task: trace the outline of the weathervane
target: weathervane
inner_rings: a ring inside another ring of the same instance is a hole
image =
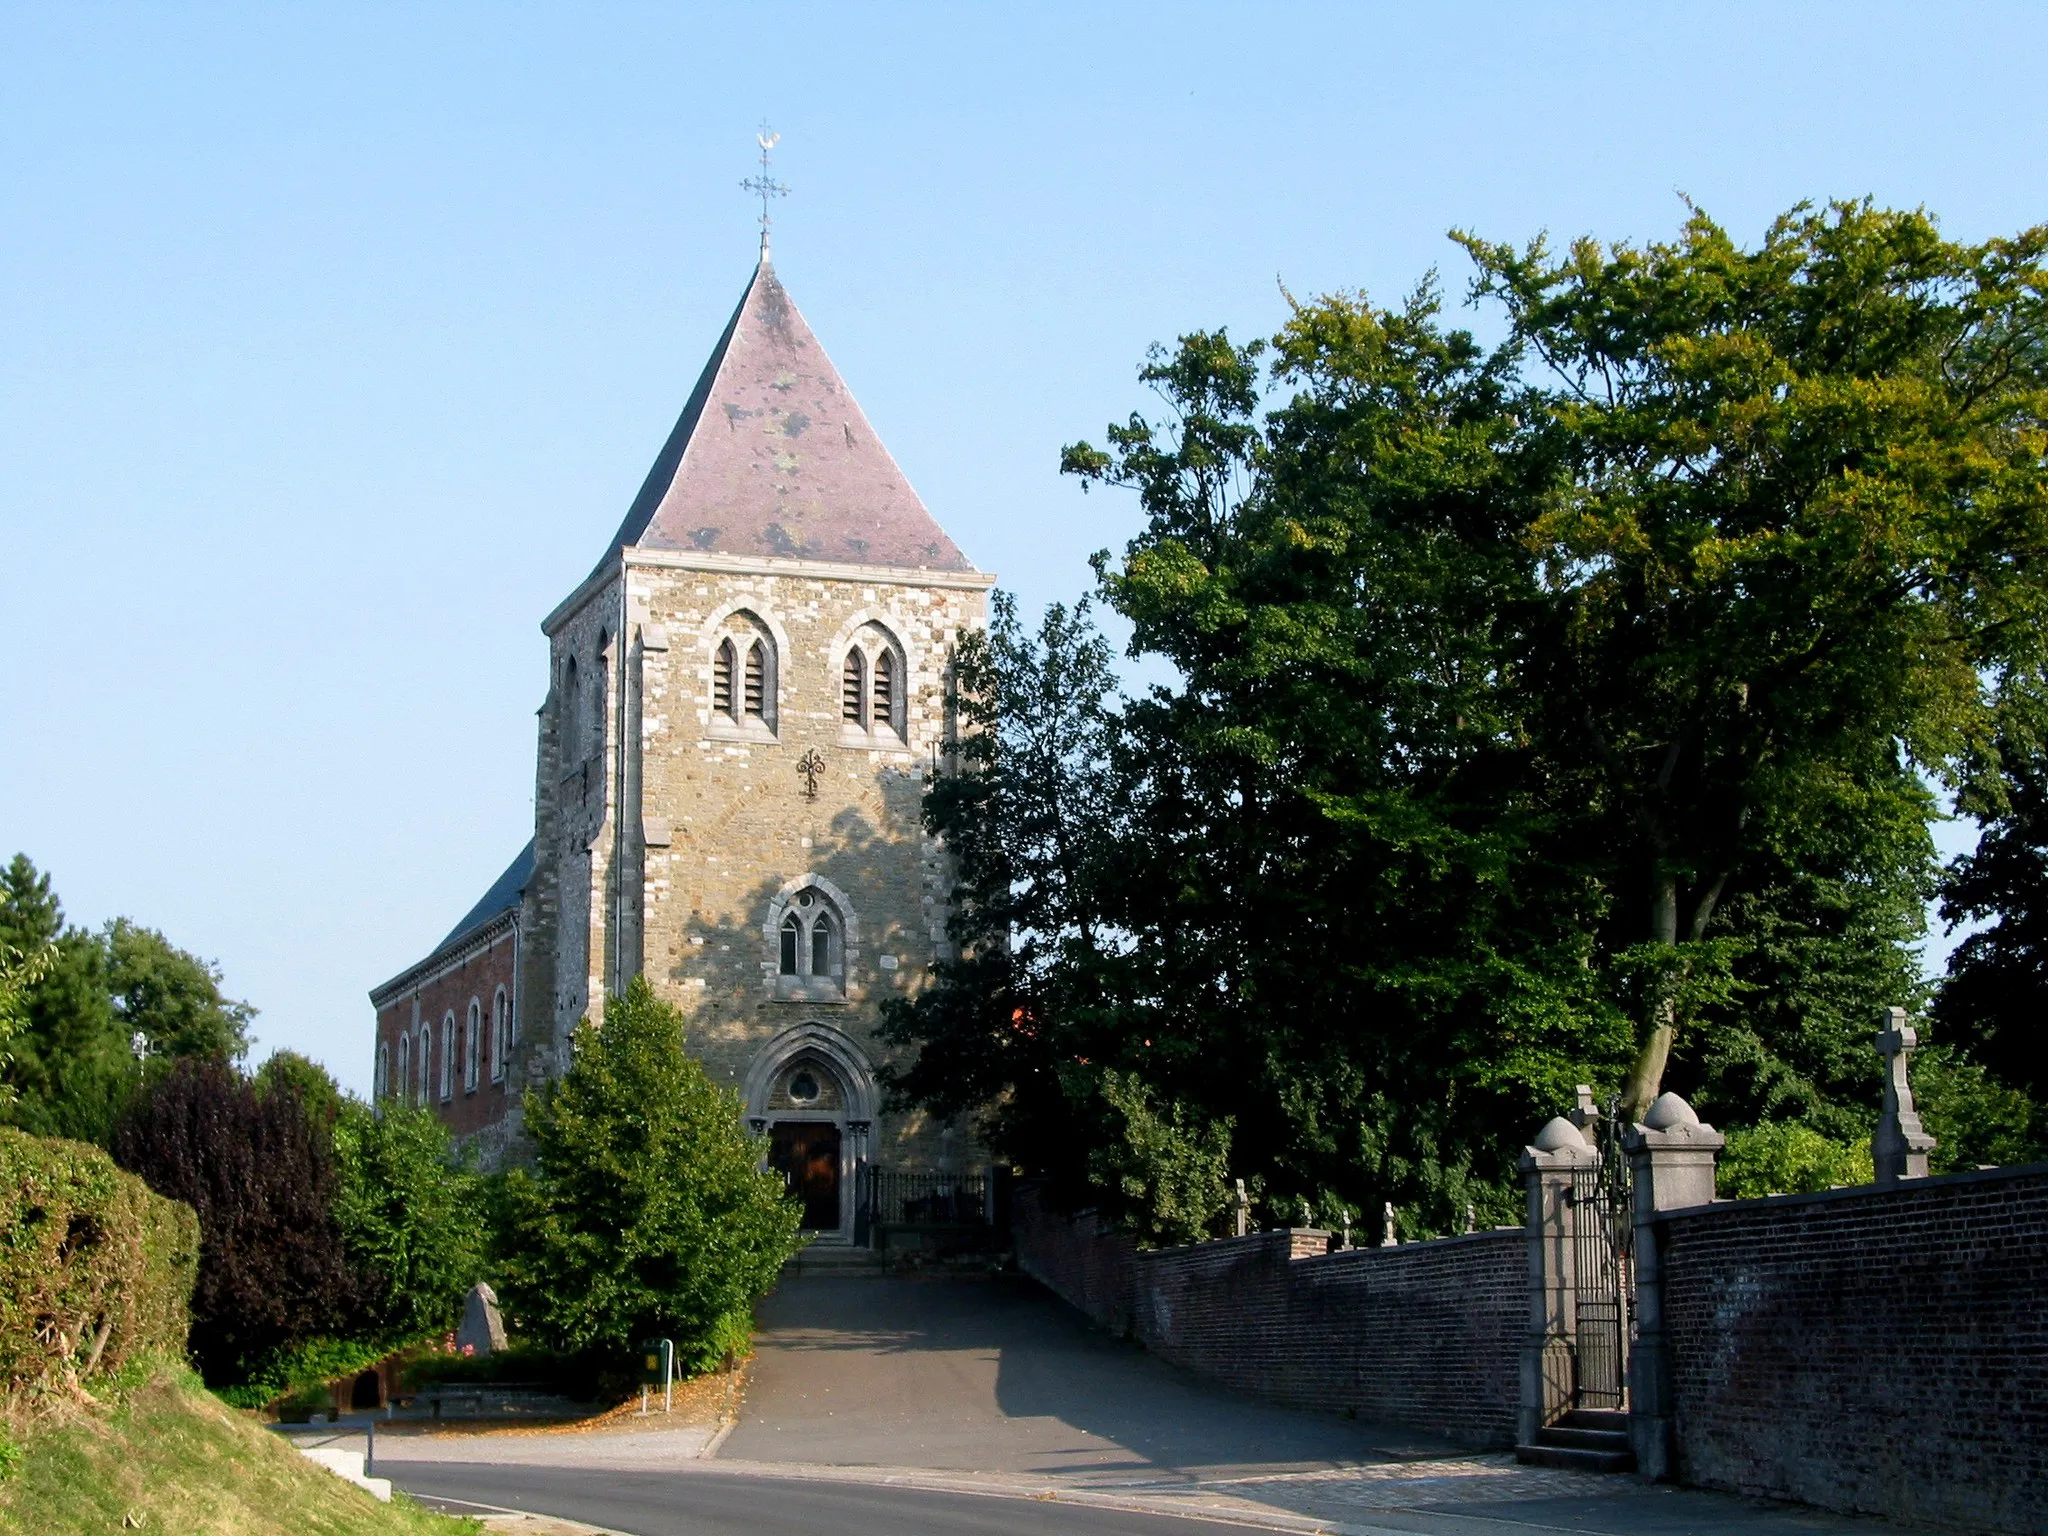
[[[771,131],[768,124],[764,119],[756,136],[761,152],[761,169],[758,175],[742,181],[742,188],[761,197],[761,249],[764,257],[768,254],[771,219],[769,208],[771,198],[787,196],[789,188],[773,178],[771,171],[771,152],[779,140],[780,135]]]

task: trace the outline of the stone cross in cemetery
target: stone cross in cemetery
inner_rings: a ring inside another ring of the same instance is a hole
[[[1886,1061],[1882,1114],[1871,1142],[1876,1185],[1889,1187],[1902,1179],[1928,1177],[1928,1153],[1936,1144],[1935,1138],[1925,1132],[1916,1111],[1908,1079],[1909,1058],[1917,1046],[1917,1033],[1907,1022],[1907,1011],[1899,1006],[1886,1009],[1886,1026],[1875,1034],[1875,1045]]]
[[[494,1292],[487,1283],[479,1282],[471,1288],[465,1300],[463,1318],[457,1333],[457,1348],[470,1349],[477,1355],[485,1355],[507,1348],[507,1339]]]

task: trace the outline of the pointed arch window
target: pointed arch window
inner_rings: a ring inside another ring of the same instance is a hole
[[[859,728],[864,726],[867,694],[865,657],[858,648],[849,648],[842,668],[842,720]]]
[[[843,988],[845,965],[845,922],[834,901],[821,889],[806,886],[791,897],[779,926],[777,968],[784,990],[791,995],[812,996],[837,993]]]
[[[777,707],[777,654],[775,641],[766,624],[749,611],[738,610],[727,617],[712,643],[709,725],[712,734],[738,735],[756,739],[775,734]]]
[[[453,1096],[456,1021],[452,1011],[444,1015],[441,1031],[438,1088],[439,1097],[442,1102],[448,1102]]]
[[[841,666],[842,739],[846,745],[899,745],[907,741],[908,670],[903,649],[892,634],[878,623],[864,624],[851,638]]]
[[[744,709],[748,719],[760,719],[764,717],[767,668],[767,653],[765,644],[758,639],[748,648],[744,681]]]
[[[735,708],[734,684],[737,667],[737,655],[735,645],[729,637],[720,641],[714,656],[713,681],[713,713],[737,724],[738,717]]]
[[[423,1107],[431,1103],[432,1079],[432,1036],[430,1027],[424,1021],[418,1029],[418,1066],[417,1103]]]
[[[382,1100],[390,1095],[389,1054],[389,1042],[380,1040],[377,1046],[374,1069],[373,1100]]]
[[[411,1090],[412,1082],[410,1073],[411,1053],[411,1035],[409,1031],[398,1036],[397,1071],[391,1085],[391,1097],[402,1101]]]

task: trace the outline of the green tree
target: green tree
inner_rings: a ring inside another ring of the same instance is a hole
[[[1967,1047],[1992,1072],[2039,1103],[2048,1103],[2048,752],[2009,737],[1999,743],[2000,778],[1964,802],[1983,824],[1978,845],[1945,873],[1941,894],[1943,918],[1951,925],[1980,924],[1952,953],[1932,1009],[1937,1035],[1943,1042]]]
[[[292,1092],[306,1109],[317,1133],[330,1138],[347,1101],[339,1085],[323,1066],[298,1052],[280,1049],[273,1053],[254,1074],[252,1081],[259,1096],[268,1096],[280,1092]]]
[[[150,1056],[161,1058],[212,1057],[235,1060],[247,1054],[247,1027],[257,1011],[247,1003],[227,999],[221,992],[218,967],[172,945],[161,933],[118,917],[108,924],[100,937],[106,956],[106,982],[117,1024],[132,1038],[140,1035]]]
[[[32,1133],[106,1145],[123,1102],[141,1080],[140,1064],[115,1014],[107,985],[105,949],[95,936],[67,925],[49,876],[38,872],[26,856],[18,853],[0,875],[0,948],[27,954],[47,953],[48,959],[40,977],[22,989],[19,1006],[20,1027],[10,1043],[6,1074],[12,1102],[5,1111],[12,1123]]]
[[[1115,1134],[1090,1157],[1095,1186],[1107,1197],[1108,1215],[1151,1244],[1192,1244],[1214,1234],[1213,1228],[1231,1199],[1226,1182],[1230,1151],[1231,1121],[1200,1123],[1179,1103],[1163,1109],[1136,1073],[1102,1072],[1099,1093],[1112,1114]]]
[[[483,1276],[487,1243],[483,1181],[457,1158],[445,1126],[432,1111],[388,1101],[375,1110],[355,1099],[341,1099],[331,1125],[337,1181],[333,1212],[351,1263],[361,1277],[365,1302],[357,1331],[398,1344],[457,1325],[466,1291]]]
[[[774,1283],[783,1262],[796,1250],[800,1210],[777,1175],[760,1168],[761,1145],[742,1128],[738,1095],[716,1085],[684,1050],[681,1016],[636,976],[623,996],[608,999],[601,1026],[585,1021],[575,1032],[571,1065],[560,1081],[528,1092],[525,1119],[536,1149],[532,1170],[513,1170],[504,1181],[501,1255],[508,1311],[523,1329],[561,1351],[623,1354],[647,1336],[673,1337],[684,1371],[706,1370],[747,1346],[754,1302]]]
[[[1165,410],[1112,428],[1108,448],[1070,447],[1065,464],[1088,483],[1135,490],[1147,520],[1118,565],[1098,562],[1107,599],[1133,623],[1133,650],[1169,661],[1179,681],[1136,700],[1123,713],[1120,750],[1136,780],[1128,829],[1102,865],[1115,879],[1104,900],[1128,957],[1121,1049],[1096,1060],[1133,1071],[1208,1120],[1234,1119],[1238,1172],[1264,1180],[1271,1209],[1400,1206],[1405,1230],[1447,1229],[1470,1202],[1504,1216],[1513,1140],[1587,1078],[1612,1083],[1625,1059],[1628,1027],[1591,963],[1607,899],[1577,831],[1578,807],[1555,797],[1534,754],[1510,649],[1534,585],[1534,560],[1519,536],[1533,500],[1530,468],[1513,454],[1517,413],[1507,365],[1440,324],[1437,295],[1426,287],[1395,311],[1342,295],[1301,307],[1272,348],[1198,333],[1142,370]],[[1269,412],[1260,373],[1268,354],[1285,400]]]
[[[1755,859],[1816,824],[1862,820],[1926,823],[1931,810],[1921,771],[1959,785],[1992,737],[2003,688],[2041,676],[2048,567],[2048,327],[2047,226],[1975,245],[1945,241],[1928,215],[1843,203],[1792,209],[1750,250],[1697,210],[1676,242],[1605,248],[1583,239],[1562,255],[1459,236],[1480,270],[1475,292],[1505,308],[1516,353],[1532,371],[1512,452],[1537,467],[1542,494],[1519,534],[1538,560],[1540,581],[1516,658],[1541,753],[1591,807],[1611,861],[1622,953],[1637,972],[1638,1049],[1627,1097],[1639,1111],[1656,1093],[1696,988],[1715,995],[1726,956],[1711,944],[1715,918]]]
[[[1114,1049],[1125,1021],[1110,1005],[1118,964],[1102,901],[1126,803],[1125,780],[1115,759],[1114,679],[1109,648],[1095,629],[1087,605],[1048,607],[1035,637],[1025,631],[1011,594],[998,591],[987,632],[965,636],[955,660],[958,737],[951,771],[933,778],[922,809],[926,826],[946,846],[955,864],[947,953],[934,966],[934,983],[912,997],[884,1001],[882,1035],[914,1053],[882,1074],[899,1101],[920,1105],[945,1118],[973,1112],[991,1149],[1081,1199],[1089,1183],[1088,1160],[1106,1130],[1097,1077],[1073,1067]]]

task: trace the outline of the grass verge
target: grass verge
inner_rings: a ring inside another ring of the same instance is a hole
[[[163,1368],[101,1409],[87,1410],[19,1435],[16,1466],[0,1487],[0,1534],[15,1536],[99,1536],[127,1531],[183,1536],[472,1536],[478,1523],[432,1514],[399,1494],[387,1505],[301,1456],[276,1436],[211,1396],[188,1371]]]

